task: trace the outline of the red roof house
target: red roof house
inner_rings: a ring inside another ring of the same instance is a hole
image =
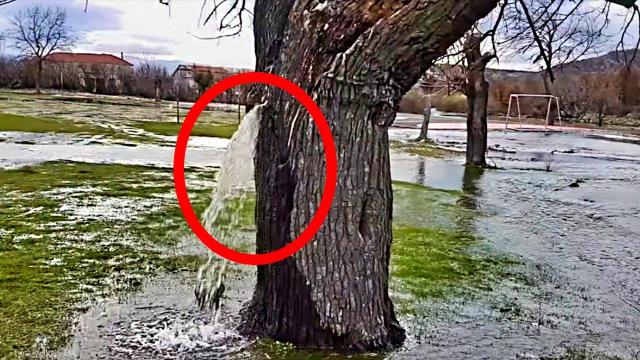
[[[111,54],[76,53],[60,52],[49,54],[45,59],[45,61],[53,63],[63,63],[84,64],[107,65],[127,66],[132,67],[135,65],[125,60],[122,55],[118,57]]]
[[[109,54],[76,53],[64,52],[55,52],[44,58],[45,70],[53,74],[55,78],[64,79],[63,81],[68,85],[71,83],[76,84],[80,88],[89,89],[90,91],[97,92],[98,88],[103,88],[114,93],[121,93],[123,89],[123,85],[126,79],[130,78],[133,74],[134,65],[128,61],[124,60],[123,55],[119,57]]]

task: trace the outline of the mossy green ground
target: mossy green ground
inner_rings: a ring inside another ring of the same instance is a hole
[[[404,300],[399,302],[403,311],[413,313],[412,305],[403,304],[406,299],[418,300],[427,298],[431,299],[472,294],[485,290],[490,290],[492,285],[508,274],[509,267],[516,263],[512,260],[496,254],[485,248],[481,240],[475,235],[474,220],[481,215],[477,210],[466,207],[468,197],[473,195],[458,191],[440,190],[407,183],[394,182],[394,239],[391,262],[392,288]]]
[[[237,130],[238,126],[236,125],[221,125],[202,123],[197,122],[191,133],[192,136],[214,137],[227,138],[231,138]],[[165,122],[139,122],[135,124],[146,131],[161,135],[173,136],[178,134],[181,128],[181,124]]]
[[[165,256],[166,250],[188,233],[174,197],[170,170],[138,166],[114,165],[57,162],[13,170],[0,171],[0,244],[0,351],[2,358],[27,358],[37,342],[43,348],[55,349],[64,343],[75,310],[94,299],[134,288],[140,284],[144,276],[160,269],[195,269],[200,260],[191,256]],[[188,182],[193,182],[190,192],[195,211],[202,213],[209,202],[215,170],[188,170]],[[194,186],[207,181],[211,186]]]
[[[0,209],[0,282],[0,332],[6,335],[0,341],[0,353],[21,357],[33,350],[39,339],[48,339],[45,347],[53,349],[64,343],[75,310],[89,299],[132,289],[140,284],[143,277],[160,269],[195,268],[199,260],[193,257],[166,257],[161,254],[188,231],[173,197],[170,170],[136,166],[57,162],[13,170],[0,171],[0,186],[2,202],[9,205]],[[392,262],[392,286],[395,296],[404,299],[440,298],[474,289],[480,292],[497,280],[511,261],[479,253],[482,244],[456,216],[469,217],[471,211],[460,206],[460,198],[466,196],[461,192],[436,190],[416,185],[396,182],[394,188],[396,221]],[[210,187],[189,187],[196,212],[202,213],[210,200]],[[243,226],[250,227],[255,203],[251,198],[244,206],[240,221]],[[188,178],[195,182],[214,179],[213,170],[191,170]],[[401,300],[400,310],[411,313],[411,301]]]
[[[102,128],[85,123],[78,123],[56,119],[39,118],[31,116],[25,116],[10,114],[0,113],[0,131],[17,131],[22,132],[45,133],[53,132],[58,133],[74,133],[94,135],[101,134],[110,133],[109,129]]]
[[[430,141],[411,142],[391,141],[391,148],[394,149],[400,150],[407,153],[420,156],[432,158],[448,158],[462,155],[461,153],[456,151],[447,149],[440,146],[436,143],[429,140]]]

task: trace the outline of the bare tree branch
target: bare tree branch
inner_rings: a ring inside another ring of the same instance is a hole
[[[214,23],[216,30],[219,34],[212,36],[201,36],[190,33],[194,37],[204,40],[216,40],[224,38],[237,36],[242,32],[245,22],[245,17],[253,15],[250,9],[250,5],[247,0],[202,0],[202,3],[198,20],[198,24],[204,26],[210,23]],[[158,0],[161,4],[170,6],[172,0]]]
[[[640,8],[636,5],[631,6],[631,13],[630,17],[627,13],[627,18],[625,22],[625,25],[616,48],[616,52],[618,53],[618,57],[622,52],[622,54],[626,68],[630,68],[634,61],[636,57],[640,43]],[[638,38],[635,45],[633,52],[630,58],[629,57],[624,44],[626,38],[630,31],[631,26],[637,18],[638,24]]]

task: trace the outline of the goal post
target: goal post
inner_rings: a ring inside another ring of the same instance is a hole
[[[554,101],[556,102],[557,116],[559,121],[560,129],[562,131],[562,119],[561,115],[559,98],[557,96],[540,94],[511,94],[510,97],[508,108],[506,116],[505,131],[509,129],[509,123],[511,119],[511,115],[514,103],[517,110],[517,115],[519,123],[519,128],[522,129],[522,113],[520,103],[520,98],[543,98],[548,99],[547,109],[545,123],[545,130],[548,130],[549,126],[549,122],[551,114],[551,108]]]

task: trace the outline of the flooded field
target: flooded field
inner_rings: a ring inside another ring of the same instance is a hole
[[[58,133],[75,134],[78,141],[96,144],[121,144],[132,146],[142,143],[148,143],[168,146],[172,146],[180,127],[177,121],[177,104],[165,101],[156,102],[152,100],[111,96],[94,96],[90,94],[66,96],[56,94],[42,95],[0,91],[0,132],[4,131],[38,133]],[[211,106],[199,118],[192,135],[228,138],[234,133],[241,119],[235,107],[226,105]],[[190,104],[181,104],[181,119],[188,113]]]
[[[442,358],[531,359],[640,359],[640,146],[628,137],[572,133],[491,132],[489,138],[493,168],[481,170],[463,167],[464,131],[432,131],[431,136],[438,146],[407,143],[418,135],[418,130],[392,129],[392,175],[394,179],[394,241],[392,259],[392,297],[409,337],[404,347],[395,353],[357,356],[299,351],[287,344],[241,338],[235,331],[240,311],[253,292],[254,269],[242,266],[229,267],[221,320],[216,323],[210,313],[199,310],[195,300],[196,269],[206,260],[206,250],[186,229],[173,194],[171,137],[140,128],[136,121],[147,121],[156,116],[146,111],[111,116],[129,105],[66,104],[59,117],[26,101],[0,102],[0,113],[74,122],[125,131],[127,139],[119,139],[110,132],[0,131],[0,196],[5,207],[0,212],[0,334],[0,353],[7,358],[113,359],[213,358],[262,359],[381,358],[406,359]],[[229,140],[212,137],[193,137],[188,152],[188,185],[196,210],[201,214],[209,203]],[[230,123],[211,111],[211,124]],[[250,210],[242,221],[251,230]]]

